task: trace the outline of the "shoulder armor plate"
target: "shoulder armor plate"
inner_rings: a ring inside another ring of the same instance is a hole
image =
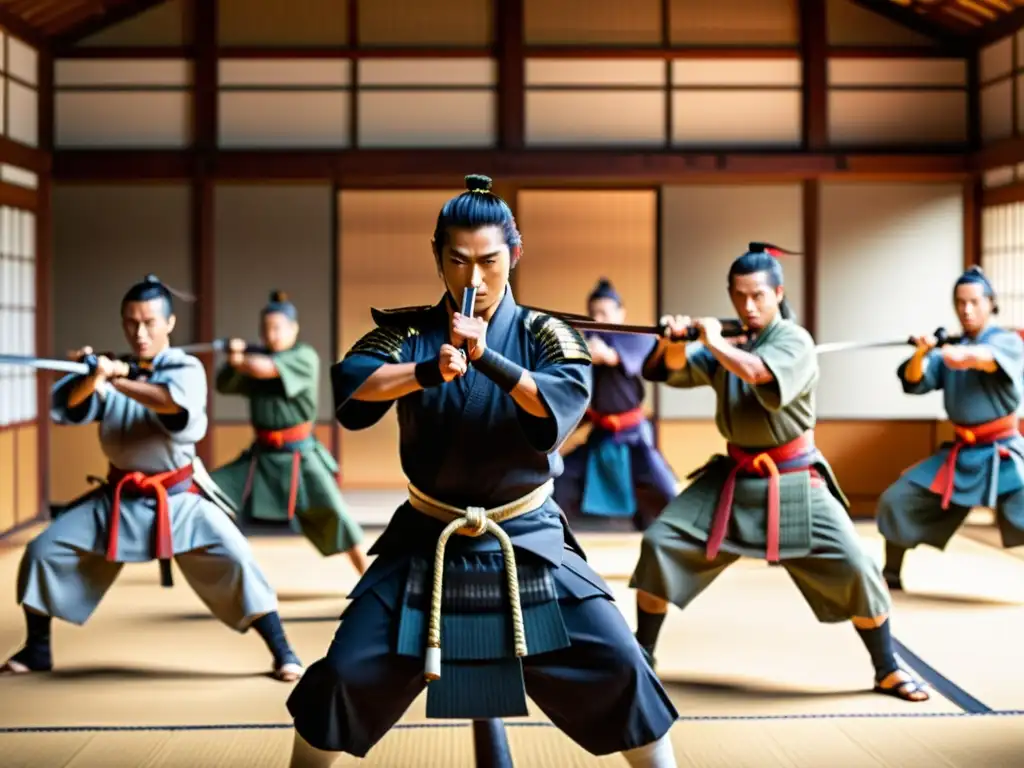
[[[420,325],[435,307],[434,305],[420,305],[406,307],[385,309],[371,308],[371,316],[378,327],[408,327]]]
[[[525,324],[530,334],[539,342],[541,359],[548,363],[557,363],[573,361],[582,361],[591,362],[591,357],[585,340],[576,330],[563,321],[549,315],[530,310],[525,317]]]

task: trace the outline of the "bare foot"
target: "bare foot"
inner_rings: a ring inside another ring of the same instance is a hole
[[[32,671],[30,668],[21,663],[10,659],[2,666],[0,666],[0,675],[13,674],[26,674]]]
[[[293,663],[287,663],[277,668],[273,672],[274,678],[283,682],[294,682],[301,678],[302,674],[304,673],[304,669],[301,665]]]
[[[875,684],[875,691],[911,702],[922,702],[928,700],[930,696],[925,685],[921,682],[916,680],[903,670],[896,670]]]

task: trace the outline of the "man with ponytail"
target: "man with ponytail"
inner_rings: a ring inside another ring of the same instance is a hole
[[[724,340],[718,319],[663,318],[669,332],[645,363],[645,376],[679,388],[711,387],[717,395],[716,425],[728,444],[727,455],[717,455],[689,476],[692,482],[645,532],[631,586],[638,589],[638,640],[652,658],[669,603],[684,608],[740,557],[759,557],[786,569],[821,622],[851,621],[869,652],[875,671],[874,691],[917,702],[930,698],[924,688],[899,666],[894,652],[889,619],[891,600],[876,562],[865,552],[848,514],[848,504],[827,462],[814,445],[815,392],[820,374],[812,336],[793,321],[785,296],[782,266],[775,256],[790,252],[762,243],[751,243],[748,251],[733,262],[727,281],[728,294],[748,336],[740,345]],[[700,330],[700,343],[674,342],[690,327]]]
[[[106,480],[99,488],[78,499],[27,546],[18,571],[18,600],[25,613],[27,633],[26,645],[0,668],[0,673],[48,672],[53,665],[50,643],[52,617],[80,625],[85,624],[126,563],[174,559],[194,591],[220,621],[241,633],[255,627],[272,652],[274,677],[293,682],[303,670],[286,638],[277,611],[277,600],[247,542],[229,517],[193,481],[195,446],[207,432],[207,376],[199,360],[169,345],[175,322],[171,289],[151,274],[127,291],[121,303],[121,327],[139,365],[149,371],[145,379],[129,378],[129,363],[98,355],[91,375],[72,374],[59,381],[52,390],[51,415],[56,423],[70,425],[98,424],[101,447],[110,464]],[[92,349],[84,348],[79,356],[92,355]]]
[[[632,767],[675,768],[668,732],[678,714],[611,599],[611,590],[587,563],[551,496],[552,481],[563,469],[558,449],[583,416],[590,397],[590,355],[581,336],[560,320],[517,305],[508,286],[509,273],[522,256],[522,240],[509,206],[491,191],[488,177],[468,176],[466,191],[448,201],[440,210],[430,248],[445,292],[437,305],[374,312],[377,327],[357,342],[332,371],[337,419],[347,429],[364,429],[376,423],[397,402],[402,467],[409,480],[409,501],[401,505],[369,553],[378,555],[355,589],[326,656],[311,666],[288,700],[296,731],[291,766],[329,766],[342,752],[363,758],[427,686],[427,717],[479,720],[527,715],[527,695],[575,742],[595,756],[621,752]]]
[[[292,526],[301,531],[323,556],[346,552],[360,576],[366,569],[366,558],[359,546],[364,533],[347,512],[337,481],[338,466],[333,456],[313,435],[319,400],[320,358],[313,346],[299,341],[298,309],[283,292],[274,291],[261,313],[261,339],[265,350],[247,351],[245,340],[232,339],[227,362],[220,370],[215,384],[219,393],[245,397],[249,402],[250,417],[257,439],[235,460],[213,472],[212,477],[241,511],[243,521]]]
[[[653,431],[643,406],[646,392],[641,370],[654,342],[650,336],[594,332],[586,337],[593,364],[593,396],[586,418],[592,427],[585,443],[564,457],[565,471],[555,482],[555,500],[571,521],[580,517],[631,518],[637,530],[645,530],[677,493],[678,481],[655,445]],[[609,280],[602,278],[588,296],[588,313],[597,322],[623,324],[626,313],[621,297]]]
[[[1024,341],[1018,333],[996,327],[990,321],[998,312],[994,289],[980,267],[973,266],[954,283],[953,301],[963,332],[958,342],[938,347],[934,336],[915,337],[915,353],[897,369],[904,393],[918,396],[941,389],[947,414],[954,427],[955,439],[944,444],[934,455],[909,468],[880,496],[877,513],[878,528],[886,541],[884,576],[891,589],[903,589],[901,571],[906,550],[924,544],[943,550],[974,506],[994,508],[1005,548],[1024,546],[1024,440],[1019,429],[1018,414],[1024,394]]]

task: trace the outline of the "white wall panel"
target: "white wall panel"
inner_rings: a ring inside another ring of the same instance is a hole
[[[358,142],[360,147],[373,148],[396,147],[454,147],[461,148],[494,146],[496,139],[496,116],[495,95],[493,91],[455,91],[389,90],[363,92],[359,94],[358,127]]]
[[[662,146],[665,141],[665,95],[659,91],[604,91],[595,89],[584,91],[527,91],[525,106],[525,139],[529,146]]]
[[[220,146],[227,148],[339,148],[350,145],[349,127],[350,97],[348,91],[220,91],[219,98],[218,140]]]
[[[189,145],[191,137],[190,112],[192,99],[187,92],[107,92],[69,91],[57,93],[55,99],[55,141],[58,147],[175,148]]]
[[[819,343],[849,340],[901,339],[910,335],[932,333],[939,325],[955,331],[958,327],[952,304],[952,284],[962,271],[964,258],[962,185],[956,184],[823,182],[821,193],[821,229],[817,326]],[[821,378],[817,402],[819,419],[930,419],[942,416],[941,395],[905,396],[894,371],[913,349],[902,348],[836,353],[821,356]]]
[[[663,187],[662,198],[661,308],[666,313],[696,316],[736,317],[728,295],[727,274],[732,261],[744,253],[750,241],[765,241],[793,251],[803,251],[802,189],[799,184],[778,185],[692,185]],[[715,397],[709,388],[683,390],[661,386],[659,393],[659,417],[664,418],[712,418],[715,411]],[[786,256],[782,260],[787,295],[799,321],[803,311],[803,256]]]

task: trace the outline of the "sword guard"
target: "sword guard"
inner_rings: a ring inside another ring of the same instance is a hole
[[[135,362],[129,362],[129,372],[126,378],[130,380],[140,380],[146,378],[151,371],[143,368]]]
[[[92,353],[81,357],[80,361],[89,367],[89,376],[94,375],[98,367],[98,356],[94,353]]]

